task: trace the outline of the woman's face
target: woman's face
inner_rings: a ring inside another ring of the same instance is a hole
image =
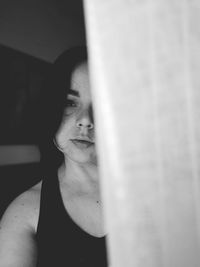
[[[94,126],[91,95],[90,88],[88,69],[87,63],[82,63],[73,71],[71,79],[71,87],[67,99],[67,106],[65,109],[63,119],[60,127],[57,133],[56,138],[58,145],[63,152],[65,157],[69,158],[74,161],[80,163],[88,163],[97,164],[95,145]]]

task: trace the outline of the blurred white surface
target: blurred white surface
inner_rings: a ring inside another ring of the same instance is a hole
[[[199,162],[200,156],[200,74],[200,5],[198,1],[186,0],[100,0],[85,0],[87,33],[90,51],[90,65],[94,90],[95,110],[100,167],[105,208],[105,220],[109,231],[108,240],[108,247],[112,267],[200,267],[200,166]]]

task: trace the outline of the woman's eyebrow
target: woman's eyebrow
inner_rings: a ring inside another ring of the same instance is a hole
[[[78,91],[71,89],[70,88],[68,94],[71,95],[79,97],[80,96]]]

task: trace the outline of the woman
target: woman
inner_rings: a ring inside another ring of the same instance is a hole
[[[105,243],[105,231],[103,226],[101,201],[98,176],[93,114],[88,69],[86,48],[78,47],[69,50],[60,56],[55,63],[44,95],[43,112],[39,116],[41,122],[35,133],[40,139],[44,177],[43,181],[21,195],[9,206],[2,219],[0,233],[0,266],[18,267],[29,266],[45,267],[56,266],[82,267],[107,266]]]

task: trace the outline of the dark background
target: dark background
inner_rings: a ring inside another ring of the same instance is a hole
[[[26,124],[29,119],[31,108],[33,109],[32,112],[34,115],[34,109],[37,109],[37,103],[43,88],[45,78],[52,64],[13,49],[0,45],[0,117],[0,123],[1,127],[0,136],[0,145],[21,144],[35,144],[34,131],[28,131]],[[37,117],[33,116],[32,120],[37,120]]]

